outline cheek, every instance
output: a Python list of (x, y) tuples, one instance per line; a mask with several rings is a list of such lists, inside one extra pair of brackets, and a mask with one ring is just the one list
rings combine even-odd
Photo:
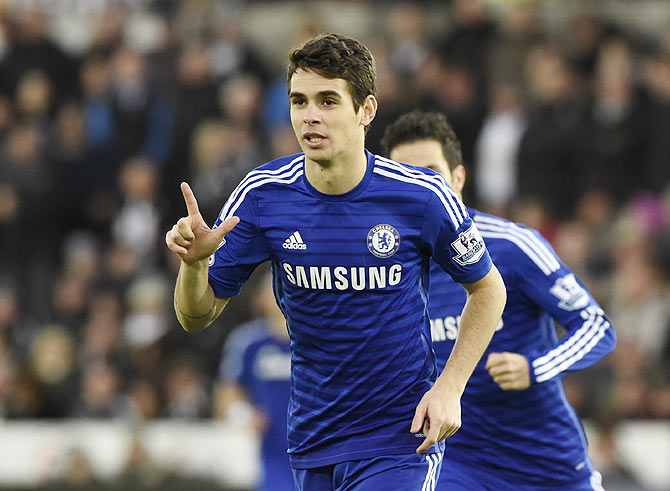
[(302, 120), (298, 115), (293, 112), (295, 111), (291, 111), (290, 114), (291, 124), (295, 134), (298, 135), (299, 132), (301, 127)]

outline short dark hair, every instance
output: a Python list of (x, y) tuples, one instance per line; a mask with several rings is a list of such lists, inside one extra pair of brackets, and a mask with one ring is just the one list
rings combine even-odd
[(462, 154), (460, 142), (444, 114), (435, 112), (424, 112), (416, 110), (402, 116), (386, 128), (381, 144), (387, 157), (396, 146), (421, 140), (435, 140), (440, 143), (450, 170), (454, 170), (458, 166), (463, 164)]
[(307, 40), (300, 46), (292, 51), (289, 56), (289, 64), (287, 68), (287, 85), (290, 93), (290, 87), (292, 76), (300, 69), (313, 71), (324, 77), (332, 79), (339, 78), (346, 80), (352, 97), (355, 111), (359, 109), (368, 95), (377, 96), (376, 73), (376, 68), (374, 59), (370, 51), (357, 40), (343, 35), (331, 33), (323, 33)]

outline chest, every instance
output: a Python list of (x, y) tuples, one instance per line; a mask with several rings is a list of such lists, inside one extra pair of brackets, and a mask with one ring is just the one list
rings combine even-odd
[(265, 203), (259, 206), (259, 225), (273, 256), (283, 262), (331, 264), (346, 262), (362, 266), (371, 265), (381, 265), (403, 258), (421, 255), (421, 224), (419, 207), (410, 204), (406, 206), (391, 205), (385, 201), (326, 202), (315, 199), (288, 196), (281, 204)]

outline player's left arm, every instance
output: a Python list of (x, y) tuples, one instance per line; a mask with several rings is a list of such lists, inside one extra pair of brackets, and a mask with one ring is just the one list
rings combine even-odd
[[(424, 220), (424, 237), (430, 246), (434, 260), (458, 282), (464, 286), (468, 295), (461, 317), (458, 337), (445, 367), (432, 388), (425, 393), (416, 409), (410, 431), (415, 433), (423, 428), (425, 439), (416, 451), (420, 453), (427, 450), (435, 443), (452, 435), (460, 428), (461, 422), (460, 400), (467, 382), (489, 343), (501, 316), (506, 300), (506, 289), (501, 275), (491, 260), (482, 238), (459, 198), (446, 188), (448, 201), (444, 200), (429, 202)], [(444, 213), (446, 203), (450, 206), (452, 213)]]
[(497, 384), (504, 390), (523, 390), (534, 384), (544, 382), (567, 373), (592, 366), (613, 350), (616, 342), (615, 333), (605, 313), (579, 279), (556, 255), (552, 248), (539, 234), (535, 233), (538, 248), (545, 260), (532, 259), (518, 250), (521, 277), (525, 294), (540, 310), (548, 312), (550, 316), (567, 330), (566, 335), (556, 344), (547, 349), (524, 353), (491, 353), (486, 360), (486, 368)]
[(461, 418), (460, 399), (465, 389), (466, 384), (492, 337), (505, 305), (506, 293), (503, 281), (496, 267), (492, 266), (487, 275), (480, 280), (470, 284), (463, 284), (468, 294), (466, 303), (462, 312), (458, 336), (448, 361), (434, 385), (423, 397), (416, 409), (411, 431), (416, 432), (423, 428), (426, 439), (417, 450), (418, 453), (425, 451), (436, 442), (447, 438), (456, 432), (461, 426)]

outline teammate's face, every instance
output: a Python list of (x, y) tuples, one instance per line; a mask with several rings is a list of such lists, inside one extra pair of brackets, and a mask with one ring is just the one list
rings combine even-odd
[(377, 104), (372, 96), (368, 96), (362, 106), (355, 110), (347, 82), (343, 79), (329, 79), (311, 71), (299, 70), (292, 76), (289, 96), (292, 125), (299, 143), (307, 158), (318, 163), (332, 162), (342, 157), (346, 158), (362, 150), (364, 141), (364, 127), (373, 119)]
[(461, 165), (455, 168), (453, 174), (450, 169), (441, 145), (438, 141), (431, 139), (425, 139), (397, 145), (391, 151), (389, 157), (393, 160), (411, 165), (429, 168), (443, 175), (448, 184), (459, 194), (462, 192), (465, 177), (464, 173), (464, 169)]

